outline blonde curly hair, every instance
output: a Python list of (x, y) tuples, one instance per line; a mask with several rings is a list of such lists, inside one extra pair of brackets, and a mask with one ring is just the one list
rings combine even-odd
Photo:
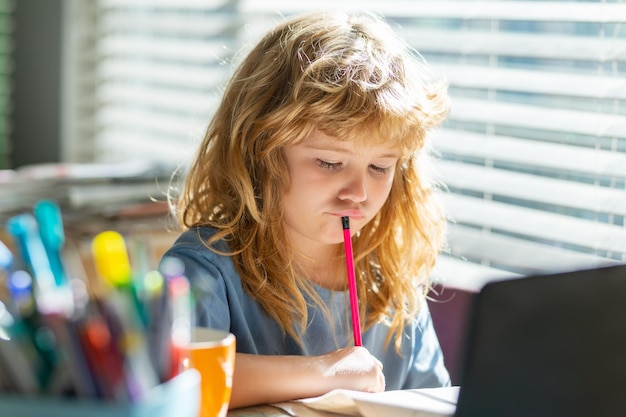
[(298, 329), (305, 329), (308, 318), (304, 291), (314, 295), (310, 282), (294, 272), (290, 249), (283, 227), (282, 197), (290, 182), (282, 149), (304, 140), (315, 128), (340, 140), (360, 140), (359, 132), (368, 131), (367, 137), (399, 147), (402, 151), (389, 197), (379, 213), (353, 238), (361, 318), (365, 329), (382, 320), (387, 321), (395, 334), (399, 337), (406, 322), (413, 319), (420, 307), (420, 292), (428, 292), (430, 273), (444, 244), (445, 216), (437, 198), (437, 189), (426, 171), (431, 153), (426, 139), (429, 131), (445, 119), (449, 108), (446, 82), (432, 78), (424, 60), (403, 41), (381, 17), (366, 13), (332, 12), (301, 15), (276, 26), (253, 48), (236, 70), (226, 87), (221, 103), (208, 127), (176, 202), (176, 213), (182, 227), (208, 226), (218, 230), (207, 247), (219, 240), (226, 240), (245, 289), (286, 332), (299, 342)]

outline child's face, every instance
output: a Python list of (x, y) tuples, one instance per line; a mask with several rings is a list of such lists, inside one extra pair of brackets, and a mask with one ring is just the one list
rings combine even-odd
[(350, 216), (350, 226), (353, 233), (359, 230), (376, 215), (385, 202), (391, 189), (400, 152), (397, 148), (383, 145), (367, 145), (367, 138), (363, 141), (340, 141), (315, 130), (311, 135), (301, 143), (286, 148), (285, 152), (290, 178), (290, 186), (283, 198), (287, 234), (292, 238), (292, 245), (315, 243), (336, 244), (343, 241), (341, 216)]

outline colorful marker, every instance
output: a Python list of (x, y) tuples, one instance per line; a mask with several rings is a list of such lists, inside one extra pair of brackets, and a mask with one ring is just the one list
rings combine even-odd
[(34, 210), (34, 215), (38, 224), (39, 234), (48, 259), (50, 268), (56, 284), (55, 294), (62, 302), (64, 312), (68, 317), (73, 314), (74, 304), (72, 289), (63, 264), (62, 255), (62, 249), (65, 243), (65, 237), (63, 224), (60, 209), (56, 203), (46, 200), (42, 200), (35, 205)]
[(27, 213), (10, 218), (7, 224), (7, 229), (14, 239), (17, 245), (23, 261), (26, 267), (34, 279), (35, 295), (38, 309), (43, 312), (58, 311), (63, 309), (62, 300), (57, 297), (57, 287), (44, 246), (40, 237), (36, 220), (31, 214)]
[[(38, 382), (39, 389), (44, 392), (48, 389), (53, 377), (58, 361), (57, 343), (50, 328), (46, 325), (42, 315), (38, 311), (33, 278), (27, 271), (17, 270), (11, 273), (7, 282), (7, 287), (12, 298), (15, 323), (12, 327), (13, 333), (11, 339), (13, 344), (19, 345), (28, 358)], [(31, 372), (25, 368), (25, 372)]]
[(164, 280), (164, 287), (160, 298), (155, 300), (154, 308), (151, 318), (159, 325), (153, 326), (149, 329), (148, 336), (151, 346), (153, 346), (153, 359), (159, 374), (161, 381), (166, 381), (170, 379), (173, 373), (172, 366), (173, 360), (172, 358), (176, 353), (172, 343), (173, 314), (174, 314), (171, 295), (170, 282), (184, 276), (184, 266), (181, 261), (176, 258), (170, 257), (163, 258), (159, 265), (159, 271)]
[(141, 398), (152, 388), (158, 384), (158, 379), (156, 371), (152, 365), (146, 343), (144, 323), (141, 318), (143, 308), (140, 304), (133, 281), (132, 272), (125, 240), (120, 233), (113, 231), (104, 231), (95, 236), (92, 242), (92, 250), (97, 269), (101, 277), (116, 290), (107, 300), (106, 304), (110, 305), (117, 317), (121, 318), (122, 328), (121, 340), (116, 341), (122, 347), (126, 358), (127, 382), (131, 400), (137, 400)]
[(170, 373), (169, 377), (172, 378), (177, 375), (182, 371), (183, 367), (191, 340), (191, 319), (192, 315), (190, 285), (188, 280), (185, 276), (179, 275), (168, 281), (168, 290), (171, 309), (172, 325), (170, 333), (171, 340)]

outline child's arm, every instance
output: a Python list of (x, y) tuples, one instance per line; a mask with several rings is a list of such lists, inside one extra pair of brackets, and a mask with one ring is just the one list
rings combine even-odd
[(339, 388), (371, 392), (384, 391), (385, 381), (382, 369), (382, 364), (363, 347), (347, 347), (319, 356), (271, 356), (236, 353), (230, 409), (259, 404), (279, 402), (322, 395), (334, 389)]

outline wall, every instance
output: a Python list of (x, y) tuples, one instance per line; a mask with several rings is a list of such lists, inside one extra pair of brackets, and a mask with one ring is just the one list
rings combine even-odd
[(60, 158), (60, 135), (61, 105), (60, 101), (62, 8), (63, 0), (20, 0), (15, 2), (15, 18), (14, 61), (15, 65), (13, 97), (14, 108), (12, 118), (12, 132), (10, 136), (9, 167), (14, 168), (28, 164), (46, 162), (58, 162)]

